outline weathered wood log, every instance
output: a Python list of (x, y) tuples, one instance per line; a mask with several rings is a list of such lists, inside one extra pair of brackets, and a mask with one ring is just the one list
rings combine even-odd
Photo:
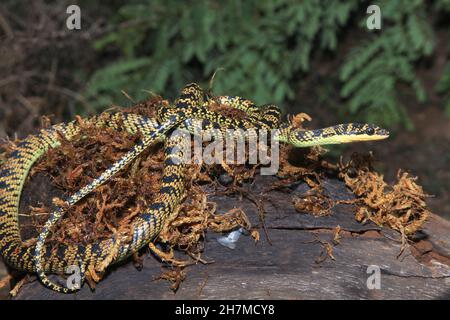
[[(1, 288), (0, 289), (0, 300), (4, 300), (8, 298), (9, 295), (8, 288), (6, 285)], [(7, 275), (6, 267), (0, 259), (0, 279), (5, 279), (5, 278)]]
[[(297, 212), (292, 205), (292, 194), (305, 192), (309, 187), (303, 182), (289, 192), (272, 191), (266, 195), (265, 208), (265, 227), (268, 235), (260, 228), (261, 240), (256, 243), (250, 236), (241, 236), (233, 250), (220, 244), (217, 239), (224, 235), (208, 233), (206, 237), (203, 258), (214, 263), (204, 265), (200, 263), (186, 268), (187, 276), (176, 293), (171, 291), (169, 281), (155, 280), (162, 272), (162, 264), (153, 255), (145, 254), (142, 271), (138, 271), (131, 261), (113, 268), (92, 292), (87, 284), (76, 294), (66, 295), (56, 293), (46, 288), (38, 280), (23, 285), (16, 299), (319, 299), (450, 299), (450, 223), (435, 215), (431, 216), (416, 242), (411, 242), (401, 256), (401, 239), (398, 233), (390, 229), (380, 227), (371, 222), (360, 225), (355, 219), (355, 206), (348, 204), (337, 204), (330, 215), (318, 217)], [(245, 198), (212, 196), (212, 200), (217, 202), (219, 213), (237, 207), (243, 208), (254, 226), (260, 224), (258, 211), (254, 204)], [(340, 180), (324, 180), (325, 189), (331, 198), (345, 200), (354, 197)], [(26, 206), (35, 202), (37, 198), (48, 197), (47, 190), (32, 181), (26, 187), (22, 205)], [(273, 181), (274, 177), (259, 176), (251, 187), (256, 194)], [(373, 270), (368, 266), (374, 266), (380, 270), (380, 289), (369, 289), (367, 283), (373, 283)], [(339, 244), (333, 244), (334, 230), (339, 225), (341, 229), (341, 239)], [(333, 251), (327, 253), (327, 248)]]

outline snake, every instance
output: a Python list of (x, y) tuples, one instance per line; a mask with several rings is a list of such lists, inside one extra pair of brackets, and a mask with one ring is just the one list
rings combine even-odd
[[(50, 273), (64, 274), (70, 266), (78, 266), (81, 271), (83, 284), (86, 270), (91, 267), (95, 270), (104, 269), (105, 261), (110, 260), (108, 266), (123, 261), (147, 245), (157, 237), (168, 217), (175, 212), (185, 198), (185, 168), (183, 148), (178, 147), (183, 143), (183, 132), (194, 133), (200, 130), (218, 130), (222, 132), (236, 128), (236, 136), (248, 139), (249, 135), (260, 130), (276, 130), (275, 140), (297, 147), (304, 147), (386, 139), (389, 135), (388, 131), (376, 125), (364, 123), (354, 123), (340, 124), (321, 129), (307, 130), (301, 129), (287, 122), (281, 122), (281, 110), (275, 105), (258, 106), (250, 100), (237, 96), (224, 96), (212, 97), (197, 84), (193, 83), (185, 86), (173, 104), (161, 107), (154, 118), (126, 112), (104, 113), (84, 120), (84, 122), (100, 127), (108, 127), (133, 134), (139, 133), (142, 137), (139, 142), (93, 181), (64, 200), (65, 205), (61, 206), (51, 213), (34, 244), (26, 243), (21, 239), (19, 221), (19, 205), (23, 187), (33, 165), (51, 148), (58, 148), (61, 144), (61, 136), (71, 142), (82, 129), (78, 121), (57, 124), (29, 136), (18, 143), (0, 168), (0, 254), (7, 265), (20, 271), (37, 274), (41, 282), (50, 289), (62, 293), (70, 293), (80, 290), (79, 285), (71, 288), (54, 283), (46, 275)], [(68, 207), (72, 206), (129, 164), (148, 147), (158, 141), (164, 141), (164, 163), (161, 185), (153, 202), (132, 221), (129, 235), (114, 234), (110, 238), (85, 245), (77, 244), (70, 245), (59, 243), (55, 246), (47, 245), (45, 241), (57, 221), (61, 218)], [(243, 111), (247, 116), (242, 119), (236, 119), (211, 110), (211, 102), (222, 104), (230, 108)]]

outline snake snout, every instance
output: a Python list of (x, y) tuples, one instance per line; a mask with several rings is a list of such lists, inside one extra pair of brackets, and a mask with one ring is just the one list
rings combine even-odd
[(389, 137), (390, 133), (388, 130), (381, 128), (380, 129), (380, 130), (379, 134), (383, 136)]
[(369, 126), (366, 130), (366, 134), (368, 134), (370, 136), (376, 136), (377, 139), (384, 139), (389, 137), (390, 133), (389, 131), (383, 128), (376, 126)]

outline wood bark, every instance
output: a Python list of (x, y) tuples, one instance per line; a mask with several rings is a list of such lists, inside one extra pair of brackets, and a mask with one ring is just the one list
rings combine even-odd
[[(308, 188), (307, 184), (301, 183), (287, 191), (272, 191), (266, 194), (264, 201), (266, 234), (263, 229), (256, 206), (246, 198), (215, 196), (209, 198), (217, 203), (219, 212), (224, 212), (235, 207), (240, 207), (246, 212), (254, 226), (259, 226), (261, 240), (256, 243), (250, 236), (242, 235), (237, 242), (234, 250), (220, 244), (217, 240), (222, 234), (207, 233), (204, 243), (203, 259), (214, 263), (206, 264), (198, 263), (185, 268), (187, 276), (176, 293), (171, 290), (169, 281), (155, 279), (171, 266), (165, 266), (151, 254), (144, 254), (142, 270), (138, 271), (131, 261), (111, 268), (109, 272), (92, 292), (86, 283), (78, 293), (69, 295), (59, 294), (46, 288), (38, 281), (31, 281), (23, 286), (15, 299), (326, 299), (450, 299), (450, 222), (433, 214), (421, 231), (401, 255), (401, 236), (391, 229), (380, 227), (371, 222), (361, 224), (355, 220), (355, 206), (348, 204), (335, 205), (330, 215), (318, 217), (305, 213), (296, 212), (292, 204), (292, 196), (306, 192)], [(24, 208), (42, 198), (51, 199), (48, 188), (32, 181), (26, 187), (21, 207)], [(324, 181), (325, 190), (331, 198), (343, 200), (354, 198), (341, 181), (332, 179)], [(253, 193), (258, 194), (276, 178), (260, 176), (250, 187)], [(368, 278), (374, 274), (370, 266), (380, 269), (380, 289), (369, 289), (367, 285)], [(341, 229), (339, 245), (333, 242), (335, 228), (339, 225)], [(331, 247), (334, 261), (327, 252), (327, 246)]]

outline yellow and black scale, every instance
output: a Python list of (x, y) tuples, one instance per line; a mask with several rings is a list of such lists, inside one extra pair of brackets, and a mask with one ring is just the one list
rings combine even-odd
[[(159, 233), (167, 217), (175, 211), (184, 198), (185, 164), (183, 160), (183, 148), (179, 148), (183, 138), (181, 134), (171, 134), (176, 127), (192, 133), (214, 129), (225, 133), (228, 129), (255, 129), (246, 131), (237, 130), (235, 135), (248, 135), (262, 129), (278, 129), (276, 139), (298, 147), (383, 139), (388, 137), (388, 131), (373, 125), (365, 124), (342, 124), (322, 129), (312, 130), (299, 130), (286, 123), (280, 123), (280, 110), (274, 105), (259, 107), (249, 100), (231, 96), (209, 97), (197, 84), (190, 84), (185, 87), (173, 106), (159, 108), (157, 119), (126, 113), (105, 113), (85, 120), (89, 123), (102, 127), (108, 126), (117, 130), (125, 130), (132, 134), (140, 131), (143, 139), (93, 182), (66, 199), (66, 207), (73, 205), (110, 178), (133, 160), (146, 148), (157, 141), (165, 140), (165, 156), (162, 183), (155, 201), (132, 222), (132, 239), (127, 241), (119, 236), (87, 245), (58, 245), (56, 251), (44, 243), (51, 229), (64, 213), (64, 209), (60, 208), (53, 212), (40, 233), (36, 244), (30, 246), (23, 243), (19, 232), (18, 209), (22, 190), (27, 176), (34, 163), (51, 148), (59, 147), (59, 134), (69, 141), (81, 130), (76, 121), (59, 124), (28, 137), (20, 142), (0, 169), (0, 253), (6, 263), (16, 269), (37, 274), (43, 284), (58, 292), (69, 293), (77, 290), (55, 284), (47, 278), (46, 273), (63, 274), (69, 266), (79, 266), (84, 280), (84, 272), (89, 266), (98, 270), (114, 248), (119, 248), (111, 264), (121, 261), (133, 254), (153, 240)], [(237, 120), (209, 110), (209, 104), (213, 99), (217, 102), (246, 112), (246, 119)]]

